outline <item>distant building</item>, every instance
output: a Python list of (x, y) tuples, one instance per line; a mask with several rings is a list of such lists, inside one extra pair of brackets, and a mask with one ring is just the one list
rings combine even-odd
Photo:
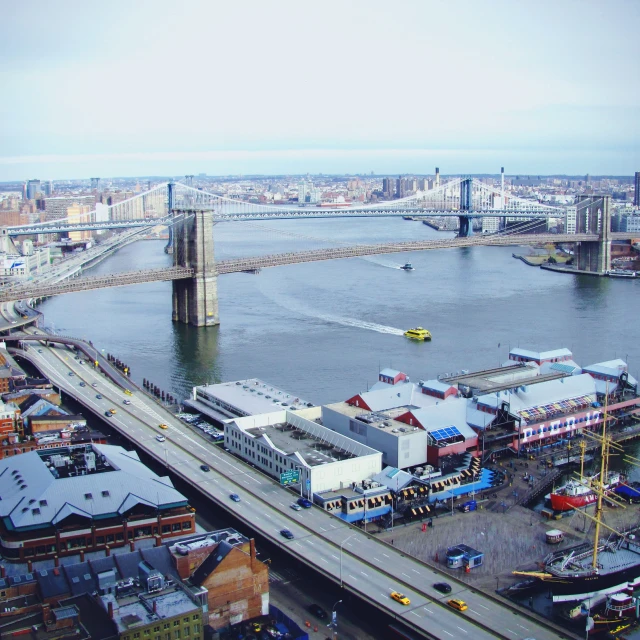
[(26, 193), (27, 199), (32, 200), (36, 199), (36, 194), (41, 193), (41, 181), (37, 179), (32, 179), (27, 181), (26, 189)]
[(98, 177), (96, 178), (91, 178), (91, 190), (95, 191), (99, 191), (100, 189), (100, 178)]
[[(74, 204), (67, 208), (66, 216), (69, 224), (79, 224), (91, 222), (91, 218), (90, 213), (94, 210), (94, 205), (88, 205)], [(92, 237), (92, 232), (89, 230), (85, 230), (81, 231), (70, 231), (67, 236), (73, 241), (77, 241), (90, 240)]]
[(634, 181), (634, 207), (640, 207), (640, 172), (635, 172)]
[(47, 221), (65, 219), (68, 215), (68, 208), (75, 206), (86, 206), (90, 207), (90, 211), (94, 210), (96, 201), (94, 195), (84, 195), (80, 196), (64, 196), (50, 197), (45, 199), (45, 217)]

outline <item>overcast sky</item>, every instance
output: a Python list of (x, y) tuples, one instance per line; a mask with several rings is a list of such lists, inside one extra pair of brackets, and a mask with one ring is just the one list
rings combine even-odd
[(2, 0), (0, 135), (0, 180), (102, 176), (201, 173), (220, 174), (333, 172), (430, 173), (437, 164), (443, 173), (498, 172), (503, 164), (507, 173), (631, 174), (640, 168), (640, 0), (455, 0), (243, 1), (87, 0)]

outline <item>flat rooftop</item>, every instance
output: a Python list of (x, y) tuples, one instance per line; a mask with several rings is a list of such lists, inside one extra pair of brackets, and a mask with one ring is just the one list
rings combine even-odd
[(327, 405), (328, 408), (359, 421), (366, 425), (380, 430), (398, 437), (408, 435), (420, 429), (394, 419), (412, 410), (414, 410), (422, 408), (412, 404), (401, 407), (397, 407), (386, 410), (374, 412), (370, 412), (360, 407), (356, 407), (344, 402)]
[(556, 371), (541, 375), (537, 366), (527, 366), (527, 363), (519, 362), (512, 365), (466, 373), (458, 375), (439, 378), (443, 382), (465, 386), (481, 394), (491, 393), (514, 388), (523, 384), (536, 384), (569, 376), (571, 373)]
[(217, 402), (227, 409), (239, 416), (256, 415), (271, 412), (283, 407), (294, 410), (315, 405), (293, 394), (289, 393), (259, 379), (253, 378), (211, 385), (202, 385), (193, 388), (192, 399), (197, 400), (207, 400)]
[(289, 423), (281, 423), (272, 425), (244, 429), (245, 433), (249, 434), (257, 438), (261, 436), (267, 436), (276, 448), (283, 451), (287, 456), (297, 452), (310, 467), (353, 458), (358, 456)]

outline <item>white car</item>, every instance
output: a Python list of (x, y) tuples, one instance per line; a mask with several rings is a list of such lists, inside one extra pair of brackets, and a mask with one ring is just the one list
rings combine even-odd
[(156, 438), (157, 441), (160, 442), (164, 442), (166, 440), (165, 436), (161, 435), (157, 435)]

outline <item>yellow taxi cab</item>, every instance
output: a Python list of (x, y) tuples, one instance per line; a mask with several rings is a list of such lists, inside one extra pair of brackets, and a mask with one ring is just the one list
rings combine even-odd
[(393, 591), (392, 593), (391, 591), (390, 597), (396, 601), (406, 606), (410, 604), (410, 599), (405, 596), (404, 594), (397, 592)]
[(116, 413), (116, 409), (114, 408), (110, 408), (109, 411), (112, 415), (115, 415)]
[(159, 423), (159, 428), (164, 429), (168, 429), (168, 425), (167, 425), (163, 423), (161, 423), (160, 425)]
[(127, 395), (132, 396), (133, 394), (130, 390), (126, 389), (125, 388), (124, 393)]
[(462, 600), (456, 599), (451, 599), (447, 601), (447, 604), (451, 607), (460, 611), (464, 611), (468, 609), (468, 605)]

